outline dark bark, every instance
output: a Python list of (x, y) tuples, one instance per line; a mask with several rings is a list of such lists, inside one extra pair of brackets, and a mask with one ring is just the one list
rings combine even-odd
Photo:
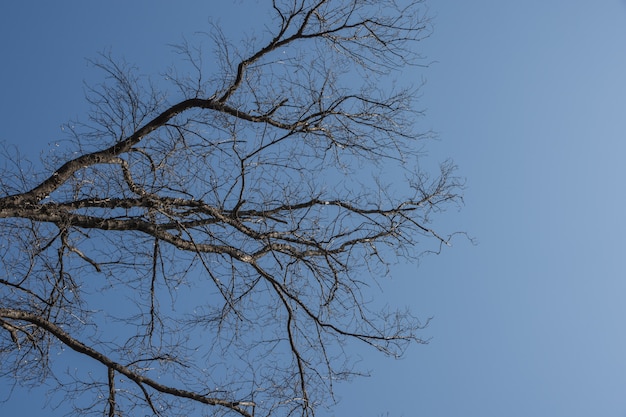
[[(91, 91), (88, 100), (93, 107), (88, 128), (72, 130), (78, 156), (54, 160), (55, 165), (38, 184), (18, 183), (20, 173), (7, 171), (0, 185), (0, 239), (9, 242), (0, 248), (0, 369), (17, 382), (32, 386), (49, 377), (72, 399), (89, 395), (93, 402), (76, 413), (182, 415), (208, 405), (212, 413), (248, 415), (312, 415), (316, 407), (332, 403), (333, 382), (359, 374), (348, 352), (350, 340), (364, 342), (390, 356), (401, 356), (409, 343), (424, 343), (417, 333), (425, 325), (407, 311), (367, 302), (379, 280), (388, 273), (388, 263), (401, 258), (410, 259), (448, 244), (450, 236), (435, 231), (430, 217), (460, 201), (461, 184), (448, 161), (430, 176), (418, 163), (422, 140), (430, 135), (416, 132), (415, 90), (409, 86), (392, 91), (377, 87), (408, 65), (419, 64), (414, 44), (429, 33), (419, 0), (399, 9), (393, 1), (323, 0), (272, 3), (277, 28), (257, 44), (250, 43), (237, 62), (218, 27), (212, 32), (224, 70), (224, 79), (203, 79), (196, 50), (183, 43), (178, 49), (198, 72), (197, 80), (172, 77), (180, 101), (171, 103), (127, 68), (106, 57), (98, 63), (109, 81)], [(63, 345), (95, 362), (89, 378), (77, 372), (71, 384), (58, 374), (50, 349)], [(402, 174), (388, 178), (388, 168)], [(122, 385), (125, 378), (135, 385)]]

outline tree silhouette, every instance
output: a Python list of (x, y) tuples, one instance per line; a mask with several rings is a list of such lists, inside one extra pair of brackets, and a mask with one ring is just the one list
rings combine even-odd
[[(209, 32), (219, 69), (206, 74), (201, 48), (185, 43), (175, 47), (184, 64), (168, 73), (169, 84), (150, 82), (133, 67), (103, 54), (95, 63), (105, 74), (105, 82), (88, 90), (89, 120), (71, 129), (72, 146), (68, 153), (43, 161), (45, 168), (34, 175), (8, 147), (1, 179), (0, 218), (0, 370), (17, 385), (34, 386), (45, 380), (63, 393), (77, 414), (138, 415), (312, 415), (317, 407), (332, 404), (333, 383), (359, 374), (349, 350), (351, 341), (361, 341), (389, 356), (400, 356), (410, 342), (422, 342), (417, 332), (425, 325), (405, 310), (396, 310), (373, 298), (380, 278), (388, 275), (387, 265), (400, 257), (410, 259), (448, 243), (449, 236), (439, 235), (431, 226), (430, 216), (459, 201), (461, 185), (450, 162), (443, 163), (435, 174), (419, 168), (420, 140), (430, 135), (415, 131), (417, 89), (403, 82), (389, 83), (404, 69), (421, 62), (414, 45), (430, 32), (420, 1), (316, 0), (274, 0), (271, 8), (276, 26), (261, 37), (236, 48), (216, 25)], [(71, 372), (59, 371), (52, 353), (60, 349), (75, 351), (92, 364)]]

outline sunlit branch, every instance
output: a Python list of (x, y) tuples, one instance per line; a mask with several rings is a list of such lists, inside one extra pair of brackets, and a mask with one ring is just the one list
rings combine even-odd
[(176, 396), (190, 399), (204, 404), (224, 407), (235, 411), (241, 415), (247, 417), (253, 417), (247, 411), (241, 408), (235, 403), (217, 398), (207, 397), (193, 392), (164, 385), (144, 376), (134, 372), (127, 367), (112, 360), (102, 353), (80, 342), (62, 329), (54, 324), (44, 319), (40, 316), (32, 313), (12, 309), (0, 308), (0, 317), (16, 320), (29, 322), (48, 332), (68, 347), (77, 352), (87, 356), (95, 360), (108, 368), (125, 376), (134, 382), (141, 385), (146, 385), (160, 392)]

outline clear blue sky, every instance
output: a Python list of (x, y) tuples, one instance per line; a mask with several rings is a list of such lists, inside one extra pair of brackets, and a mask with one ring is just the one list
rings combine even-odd
[[(626, 222), (625, 218), (626, 138), (626, 2), (621, 0), (435, 1), (428, 2), (436, 31), (423, 45), (423, 51), (434, 63), (427, 69), (413, 70), (405, 76), (427, 79), (421, 104), (428, 110), (423, 126), (438, 131), (440, 140), (429, 145), (432, 158), (453, 157), (467, 181), (465, 209), (445, 215), (446, 228), (466, 230), (478, 240), (476, 247), (461, 239), (440, 255), (423, 258), (419, 265), (398, 265), (386, 291), (401, 305), (410, 305), (418, 314), (435, 318), (424, 335), (433, 338), (428, 346), (414, 346), (402, 361), (385, 360), (364, 350), (359, 353), (374, 376), (338, 387), (342, 402), (329, 416), (420, 416), (431, 417), (626, 416)], [(207, 18), (219, 15), (230, 30), (244, 32), (258, 19), (250, 5), (236, 8), (243, 16), (223, 16), (220, 2), (192, 1), (177, 3), (161, 1), (116, 1), (4, 2), (0, 7), (0, 92), (0, 140), (18, 145), (24, 153), (34, 158), (63, 136), (59, 126), (69, 119), (84, 116), (83, 82), (95, 76), (84, 60), (107, 48), (141, 67), (147, 73), (157, 74), (176, 59), (166, 46), (207, 27)], [(37, 396), (15, 391), (10, 402), (0, 405), (1, 416), (62, 416), (65, 410), (42, 411)]]

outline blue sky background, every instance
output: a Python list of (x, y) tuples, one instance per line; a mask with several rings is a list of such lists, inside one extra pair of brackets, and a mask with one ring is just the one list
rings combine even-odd
[[(385, 293), (424, 317), (435, 317), (423, 336), (433, 337), (429, 345), (412, 347), (403, 361), (386, 360), (366, 350), (357, 352), (374, 376), (338, 387), (341, 404), (326, 416), (425, 416), (429, 417), (626, 416), (626, 281), (624, 263), (626, 224), (624, 217), (626, 165), (626, 2), (620, 0), (434, 1), (428, 2), (436, 31), (423, 45), (423, 53), (434, 62), (428, 69), (411, 69), (405, 76), (426, 80), (421, 103), (428, 110), (422, 126), (439, 132), (439, 140), (427, 146), (433, 159), (454, 158), (467, 182), (465, 207), (442, 218), (447, 230), (466, 230), (478, 240), (475, 246), (461, 239), (439, 256), (424, 257), (418, 265), (397, 265)], [(86, 113), (83, 80), (98, 80), (85, 60), (106, 49), (156, 76), (177, 59), (166, 46), (207, 27), (207, 18), (218, 16), (227, 29), (239, 34), (258, 22), (257, 2), (186, 2), (116, 1), (3, 2), (0, 6), (0, 103), (0, 140), (19, 146), (23, 153), (35, 159), (62, 137), (61, 124)], [(8, 403), (0, 404), (2, 416), (62, 416), (65, 410), (42, 411), (40, 393), (15, 392)], [(225, 14), (226, 9), (239, 11), (239, 16)]]

